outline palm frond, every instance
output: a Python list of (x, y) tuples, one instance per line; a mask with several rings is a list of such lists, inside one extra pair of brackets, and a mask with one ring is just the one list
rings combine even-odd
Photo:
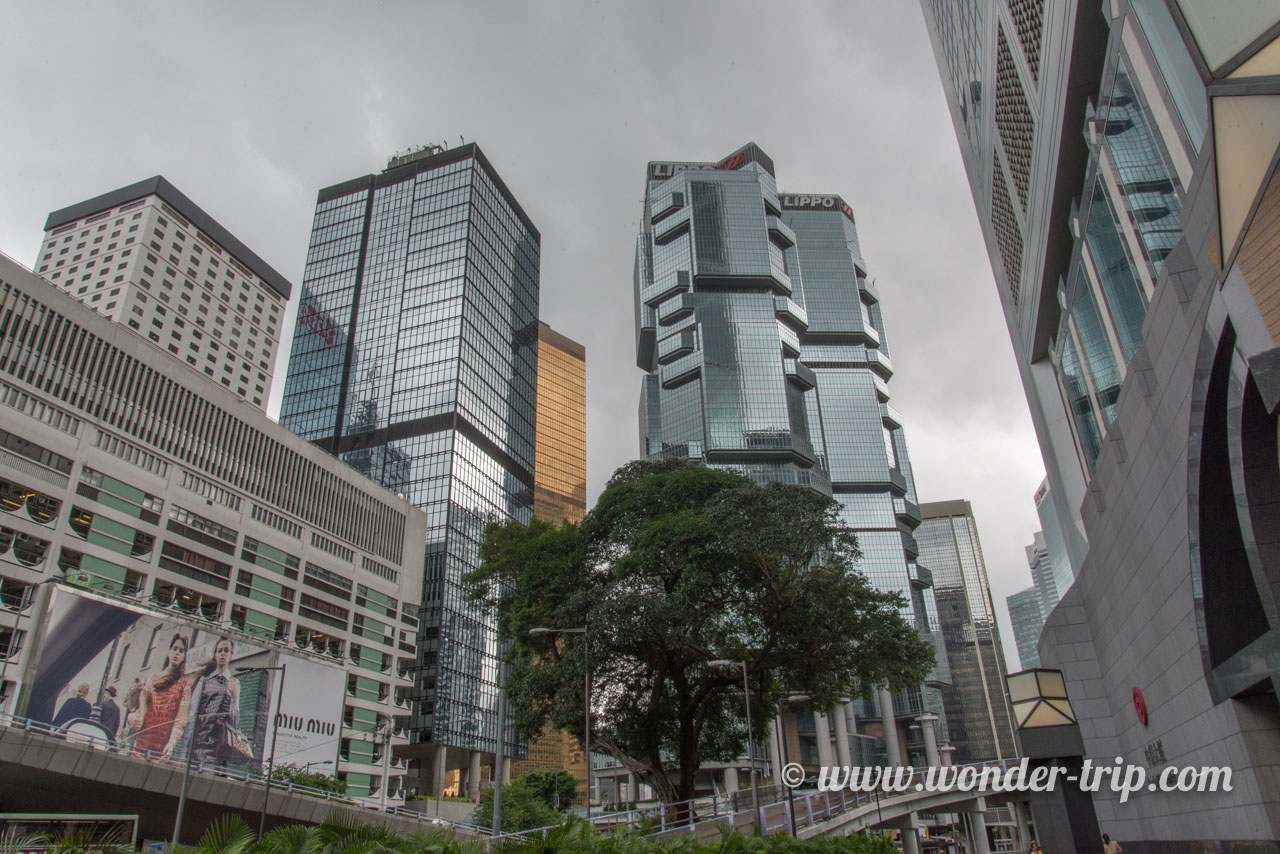
[(211, 824), (197, 842), (196, 847), (197, 854), (242, 854), (255, 842), (255, 833), (240, 816), (228, 813), (221, 816)]

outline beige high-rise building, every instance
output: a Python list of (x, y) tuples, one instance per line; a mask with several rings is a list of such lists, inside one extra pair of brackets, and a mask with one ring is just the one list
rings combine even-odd
[(539, 351), (537, 381), (534, 516), (551, 521), (580, 521), (586, 513), (586, 410), (585, 347), (539, 321)]
[[(539, 341), (536, 410), (534, 516), (553, 522), (579, 522), (586, 513), (586, 474), (585, 347), (539, 322)], [(545, 734), (528, 745), (528, 759), (512, 762), (512, 777), (532, 771), (565, 769), (578, 781), (580, 795), (585, 791), (586, 769), (582, 747), (565, 732)]]
[(291, 290), (291, 283), (165, 179), (159, 175), (51, 213), (47, 218), (44, 238), (33, 270), (85, 305), (131, 329), (262, 410), (268, 400), (283, 318)]

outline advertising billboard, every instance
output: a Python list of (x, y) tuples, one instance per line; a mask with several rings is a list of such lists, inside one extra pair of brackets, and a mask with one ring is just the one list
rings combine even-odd
[(188, 756), (207, 765), (241, 768), (261, 766), (271, 753), (273, 720), (279, 732), (274, 758), (276, 764), (336, 763), (341, 736), (345, 673), (338, 668), (287, 655), (221, 632), (217, 627), (184, 622), (180, 617), (135, 608), (57, 587), (51, 599), (26, 716), (61, 731), (95, 736), (143, 759), (184, 761)]

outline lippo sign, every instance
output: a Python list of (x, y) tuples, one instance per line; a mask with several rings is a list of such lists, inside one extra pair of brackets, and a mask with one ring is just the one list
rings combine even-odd
[(779, 198), (781, 207), (786, 210), (838, 210), (846, 216), (851, 222), (855, 221), (853, 212), (850, 206), (838, 195), (818, 195), (780, 194)]
[(90, 736), (152, 761), (192, 759), (208, 766), (259, 767), (271, 753), (272, 722), (279, 722), (274, 757), (277, 764), (337, 761), (346, 675), (341, 669), (290, 656), (210, 627), (185, 622), (178, 616), (128, 606), (58, 587), (51, 600), (26, 716), (58, 731)]
[(732, 171), (740, 169), (748, 163), (759, 163), (769, 175), (774, 175), (774, 163), (755, 143), (749, 143), (716, 163), (682, 162), (649, 162), (648, 181), (663, 181), (685, 171)]

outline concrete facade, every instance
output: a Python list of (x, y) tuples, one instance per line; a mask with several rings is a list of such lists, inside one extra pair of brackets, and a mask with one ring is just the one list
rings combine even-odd
[(260, 409), (265, 410), (280, 340), (280, 332), (291, 287), (288, 281), (164, 178), (157, 176), (49, 214), (35, 267), (40, 275), (96, 311), (132, 329)]
[[(1018, 0), (983, 2), (976, 89), (955, 86), (958, 4), (925, 0), (924, 6), (1001, 288), (1010, 282), (1011, 247), (1020, 249), (1022, 274), (1035, 267), (1039, 298), (1011, 328), (1022, 365), (1018, 331), (1040, 330), (1047, 371), (1023, 373), (1054, 496), (1078, 521), (1088, 547), (1075, 563), (1075, 581), (1046, 622), (1038, 653), (1043, 666), (1062, 669), (1088, 758), (1129, 762), (1152, 774), (1188, 766), (1232, 768), (1232, 792), (1137, 792), (1124, 803), (1108, 789), (1094, 795), (1098, 824), (1130, 852), (1174, 852), (1245, 843), (1262, 852), (1280, 848), (1280, 727), (1276, 524), (1280, 484), (1276, 422), (1280, 327), (1280, 183), (1275, 176), (1280, 149), (1280, 11), (1273, 6), (1203, 5), (1189, 0), (1025, 3)], [(985, 201), (985, 159), (972, 157), (982, 140), (999, 140), (998, 171), (1032, 181), (1011, 222), (1034, 240), (1013, 247), (1010, 219)], [(1033, 105), (1028, 124), (1008, 123), (1017, 98), (1014, 81)], [(1064, 417), (1046, 420), (1044, 402), (1056, 384)], [(1067, 206), (1036, 196), (1035, 186), (1051, 186)], [(975, 114), (964, 96), (993, 90)], [(1074, 487), (1058, 490), (1068, 470), (1080, 475)], [(1026, 39), (1042, 25), (1044, 39)]]
[[(219, 636), (321, 665), (337, 674), (342, 718), (326, 772), (344, 775), (354, 793), (386, 792), (385, 777), (397, 793), (406, 767), (386, 749), (407, 743), (404, 696), (413, 655), (423, 560), (422, 550), (408, 545), (422, 538), (426, 518), (412, 506), (268, 419), (251, 404), (174, 359), (123, 325), (113, 323), (5, 257), (0, 258), (0, 535), (0, 596), (10, 613), (0, 630), (5, 711), (26, 716), (42, 650), (59, 639), (46, 634), (51, 593), (72, 591), (174, 624), (186, 638)], [(161, 657), (140, 643), (117, 642), (113, 680), (129, 673), (149, 674)], [(118, 705), (126, 703), (125, 681), (117, 695)]]

